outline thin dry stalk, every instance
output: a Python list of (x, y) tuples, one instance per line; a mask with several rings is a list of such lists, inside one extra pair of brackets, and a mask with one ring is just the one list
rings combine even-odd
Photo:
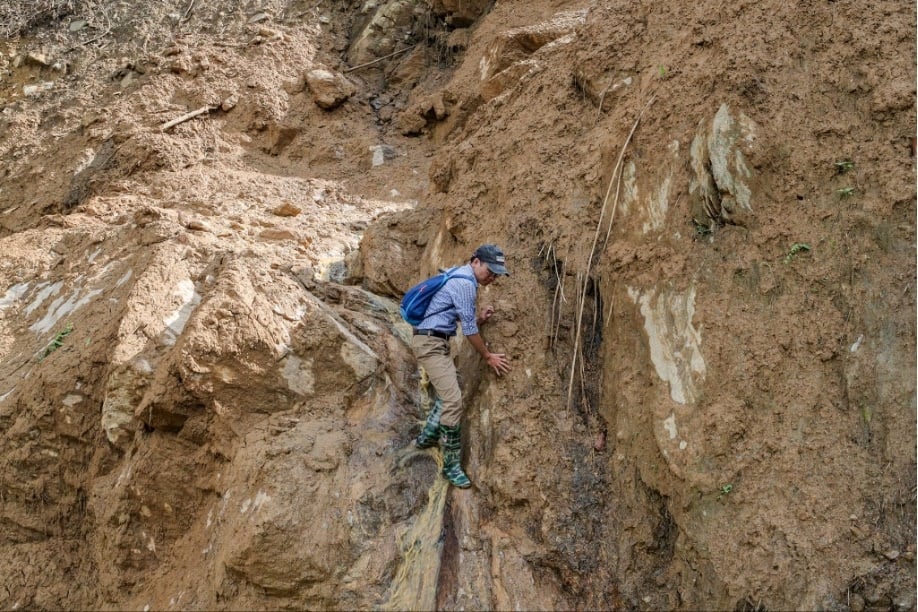
[(616, 191), (610, 216), (610, 221), (603, 242), (603, 250), (605, 250), (606, 245), (610, 236), (613, 225), (612, 220), (614, 220), (620, 196), (623, 172), (619, 172), (618, 174)]
[(563, 292), (560, 283), (556, 286), (552, 309), (552, 331), (550, 348), (554, 349), (557, 344), (558, 337), (560, 332), (561, 320), (561, 314), (562, 308), (561, 304), (564, 300)]
[(603, 323), (603, 329), (607, 328), (612, 316), (615, 306), (615, 296), (614, 292), (609, 302), (608, 312), (605, 319)]
[[(556, 319), (556, 315), (558, 308), (558, 286), (556, 285), (554, 292), (553, 299), (551, 307), (548, 331), (549, 345), (549, 349), (554, 348), (553, 339)], [(550, 257), (551, 248), (549, 246), (549, 251), (548, 256)]]
[(552, 264), (556, 279), (556, 285), (553, 298), (549, 328), (549, 348), (552, 349), (556, 346), (558, 336), (560, 332), (562, 305), (566, 300), (563, 290), (563, 284), (558, 266), (556, 253), (552, 244), (550, 244), (546, 256), (551, 258)]
[(205, 113), (215, 110), (217, 106), (206, 105), (193, 111), (189, 112), (166, 123), (161, 127), (161, 131), (165, 132), (169, 129), (179, 124), (194, 118)]
[[(576, 371), (577, 357), (580, 351), (582, 318), (588, 279), (594, 255), (612, 188), (620, 174), (623, 160), (626, 150), (644, 113), (655, 100), (655, 96), (652, 96), (639, 113), (622, 147), (607, 188), (586, 266), (586, 271), (579, 301), (574, 345), (572, 353), (571, 370), (568, 390), (567, 405), (570, 406), (573, 390), (574, 379)], [(614, 220), (614, 212), (617, 208), (618, 195), (616, 195), (612, 213), (610, 217), (608, 235)]]
[(590, 340), (590, 345), (591, 351), (593, 347), (593, 343), (595, 339), (595, 332), (598, 320), (600, 309), (600, 297), (598, 291), (594, 290), (594, 298), (593, 315), (593, 319), (591, 323), (591, 330), (594, 330), (593, 336)]
[(415, 48), (418, 45), (413, 45), (406, 48), (399, 50), (366, 63), (362, 64), (344, 70), (341, 72), (346, 73), (351, 72), (359, 69), (373, 65), (381, 61), (406, 52)]

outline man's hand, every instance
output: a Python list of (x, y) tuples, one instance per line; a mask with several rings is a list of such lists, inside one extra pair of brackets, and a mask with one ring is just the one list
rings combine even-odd
[(510, 371), (511, 367), (508, 359), (505, 354), (489, 353), (486, 359), (488, 364), (495, 372), (499, 376)]
[(491, 352), (479, 334), (473, 334), (465, 337), (493, 370), (499, 376), (510, 371), (511, 369), (508, 359), (505, 354)]
[(495, 308), (492, 306), (488, 306), (483, 309), (481, 314), (477, 317), (477, 323), (479, 326), (488, 321), (495, 312)]

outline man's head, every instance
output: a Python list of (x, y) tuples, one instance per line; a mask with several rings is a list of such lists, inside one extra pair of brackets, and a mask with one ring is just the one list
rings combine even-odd
[(484, 244), (476, 249), (471, 258), (471, 262), (476, 278), (480, 284), (487, 285), (494, 281), (497, 276), (504, 275), (509, 275), (509, 271), (505, 268), (505, 259), (503, 251), (497, 246), (493, 244)]

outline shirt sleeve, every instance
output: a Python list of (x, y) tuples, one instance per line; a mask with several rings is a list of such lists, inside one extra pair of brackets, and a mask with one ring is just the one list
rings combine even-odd
[(457, 284), (454, 302), (458, 314), (458, 318), (465, 336), (473, 335), (479, 333), (477, 322), (476, 305), (477, 285), (473, 282), (461, 279)]

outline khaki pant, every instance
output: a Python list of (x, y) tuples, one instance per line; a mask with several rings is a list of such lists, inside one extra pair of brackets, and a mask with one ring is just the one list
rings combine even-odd
[(431, 336), (416, 335), (412, 336), (412, 348), (420, 366), (424, 368), (438, 396), (442, 402), (442, 414), (440, 420), (441, 425), (452, 426), (459, 425), (462, 417), (462, 398), (456, 368), (450, 354), (450, 345), (448, 340)]

